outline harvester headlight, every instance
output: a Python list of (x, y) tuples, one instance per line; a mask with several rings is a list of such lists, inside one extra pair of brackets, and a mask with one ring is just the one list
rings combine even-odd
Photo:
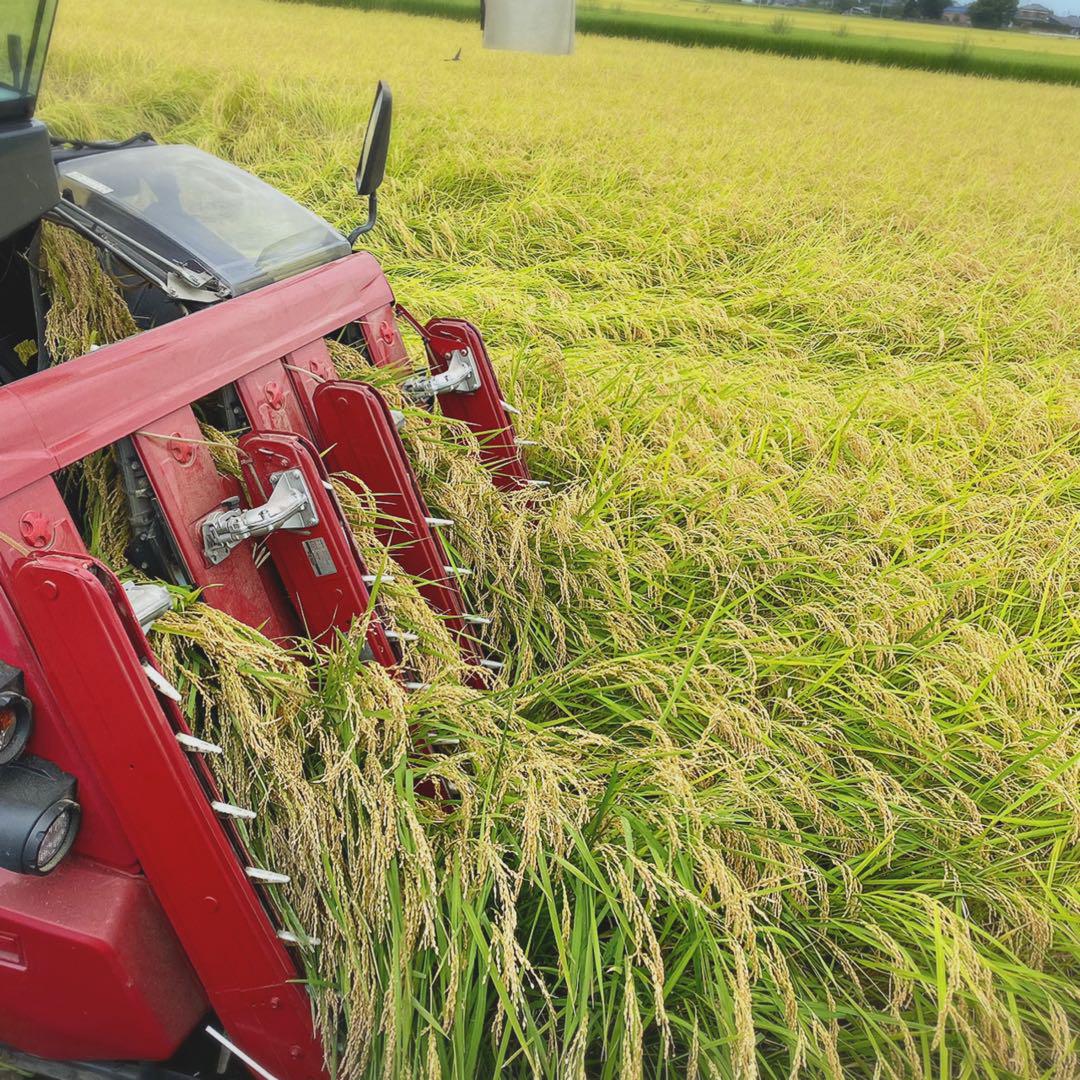
[(79, 805), (71, 800), (50, 808), (35, 828), (28, 846), (27, 854), (35, 874), (45, 874), (54, 868), (68, 852), (74, 842), (81, 814)]
[(49, 762), (31, 755), (24, 756), (0, 767), (0, 868), (24, 874), (43, 875), (53, 870), (70, 850), (75, 840), (81, 818), (81, 809), (75, 799), (77, 782), (75, 778)]
[(7, 764), (19, 756), (25, 748), (31, 732), (32, 724), (32, 709), (30, 701), (23, 695), (12, 691), (0, 692), (0, 765)]

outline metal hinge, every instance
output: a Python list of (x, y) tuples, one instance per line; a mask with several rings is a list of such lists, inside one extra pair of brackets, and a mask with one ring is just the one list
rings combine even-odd
[(245, 509), (238, 508), (239, 499), (234, 498), (224, 501), (224, 509), (211, 513), (202, 523), (203, 546), (207, 559), (215, 565), (223, 561), (236, 546), (250, 538), (265, 536), (277, 530), (298, 530), (310, 528), (319, 523), (313, 499), (302, 473), (298, 468), (273, 474), (270, 478), (273, 488), (269, 499), (262, 505)]
[(405, 395), (417, 404), (427, 401), (445, 392), (471, 392), (480, 388), (481, 380), (475, 357), (470, 349), (465, 348), (452, 351), (446, 371), (435, 375), (414, 377), (406, 381), (402, 387)]

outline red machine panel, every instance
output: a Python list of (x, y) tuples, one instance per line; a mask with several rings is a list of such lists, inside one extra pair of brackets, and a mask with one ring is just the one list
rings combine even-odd
[(108, 346), (0, 389), (0, 427), (7, 441), (0, 465), (0, 494), (11, 492), (200, 399), (275, 359), (293, 357), (313, 346), (325, 349), (321, 339), (344, 325), (393, 302), (388, 283), (372, 256), (360, 253)]
[(0, 872), (0, 1042), (43, 1058), (97, 1060), (120, 1059), (164, 1060), (173, 1055), (209, 1006), (198, 980), (146, 879), (113, 871), (84, 859), (70, 858), (46, 879)]
[(478, 661), (480, 656), (463, 620), (464, 606), (456, 582), (446, 574), (447, 557), (443, 545), (428, 523), (430, 515), (389, 410), (382, 396), (372, 387), (359, 383), (338, 381), (321, 384), (314, 396), (314, 405), (327, 450), (329, 468), (356, 476), (373, 494), (382, 518), (376, 533), (406, 571), (422, 581), (421, 592), (434, 609), (446, 617), (448, 627), (457, 638), (468, 659)]
[(320, 384), (336, 378), (336, 371), (326, 343), (322, 338), (307, 344), (288, 355), (283, 365), (293, 381), (294, 388), (309, 430), (317, 441), (321, 441), (318, 424), (313, 405), (313, 395)]
[(367, 313), (360, 321), (371, 362), (377, 366), (397, 366), (408, 372), (411, 364), (395, 318), (393, 302), (387, 304)]
[(301, 628), (288, 604), (271, 566), (256, 566), (253, 542), (247, 541), (235, 549), (224, 562), (213, 566), (204, 554), (201, 523), (208, 514), (219, 509), (225, 499), (242, 496), (238, 482), (219, 473), (191, 408), (184, 406), (133, 437), (134, 444), (194, 584), (204, 590), (203, 597), (214, 606), (278, 639), (295, 635)]
[[(71, 727), (57, 706), (47, 679), (43, 676), (35, 654), (4, 593), (0, 591), (0, 659), (23, 671), (28, 696), (34, 703), (36, 722), (29, 749), (80, 778), (80, 799), (84, 812), (75, 851), (96, 858), (116, 868), (135, 870), (138, 863), (116, 813), (92, 766), (87, 765), (78, 730)], [(56, 550), (84, 553), (82, 541), (52, 478), (46, 477), (0, 500), (0, 577), (5, 581), (13, 566), (29, 553)]]
[(470, 350), (477, 365), (481, 386), (472, 392), (450, 391), (439, 396), (439, 404), (443, 414), (465, 422), (480, 440), (482, 458), (492, 468), (494, 482), (499, 489), (512, 490), (529, 486), (529, 472), (516, 442), (514, 428), (504, 403), (496, 375), (479, 331), (467, 321), (443, 318), (430, 320), (425, 327), (427, 349), (432, 372), (437, 374), (446, 371), (455, 350)]
[[(369, 594), (363, 578), (366, 571), (328, 483), (326, 472), (314, 450), (296, 435), (250, 433), (240, 440), (245, 477), (252, 498), (269, 499), (276, 475), (293, 469), (301, 473), (314, 506), (317, 522), (301, 530), (282, 529), (269, 535), (265, 542), (303, 624), (306, 636), (327, 644), (338, 630), (346, 630), (371, 607)], [(398, 661), (378, 617), (373, 615), (366, 636), (375, 659), (386, 667), (395, 667)]]
[[(211, 793), (204, 789), (174, 735), (185, 726), (175, 703), (155, 693), (141, 664), (154, 662), (145, 639), (135, 625), (116, 578), (92, 559), (46, 555), (19, 563), (11, 580), (12, 601), (41, 658), (42, 668), (66, 717), (83, 732), (86, 750), (120, 816), (146, 876), (211, 1003), (234, 1042), (281, 1080), (324, 1080), (323, 1050), (312, 1023), (310, 1002), (289, 955), (280, 941), (229, 837), (210, 807)], [(119, 1011), (111, 1020), (115, 1034), (126, 1031), (131, 1020)], [(139, 1057), (139, 1053), (123, 1052), (118, 1057)], [(95, 983), (79, 981), (84, 992)]]
[(310, 437), (310, 432), (292, 379), (281, 361), (274, 360), (261, 368), (243, 376), (236, 381), (235, 387), (253, 430), (271, 432), (294, 433)]

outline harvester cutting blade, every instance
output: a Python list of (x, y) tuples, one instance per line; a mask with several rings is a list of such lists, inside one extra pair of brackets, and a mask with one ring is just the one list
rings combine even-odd
[(182, 701), (182, 697), (177, 689), (155, 668), (149, 662), (144, 660), (141, 665), (149, 681), (160, 694), (178, 704)]
[(321, 939), (311, 936), (301, 937), (293, 932), (288, 930), (282, 929), (277, 932), (278, 939), (287, 944), (297, 946), (303, 948), (314, 948), (321, 945)]
[(249, 879), (260, 884), (273, 885), (285, 885), (290, 883), (291, 879), (288, 875), (256, 867), (245, 867), (245, 873)]

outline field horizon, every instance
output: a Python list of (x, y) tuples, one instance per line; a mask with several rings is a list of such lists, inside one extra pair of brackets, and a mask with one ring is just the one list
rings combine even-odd
[[(952, 27), (924, 21), (850, 17), (821, 11), (684, 0), (592, 0), (577, 7), (577, 28), (582, 33), (697, 47), (759, 51), (797, 58), (819, 58), (1014, 80), (1080, 85), (1080, 40), (1064, 35), (1034, 35), (1017, 31)], [(478, 23), (479, 0), (283, 0), (366, 11), (384, 10)]]

